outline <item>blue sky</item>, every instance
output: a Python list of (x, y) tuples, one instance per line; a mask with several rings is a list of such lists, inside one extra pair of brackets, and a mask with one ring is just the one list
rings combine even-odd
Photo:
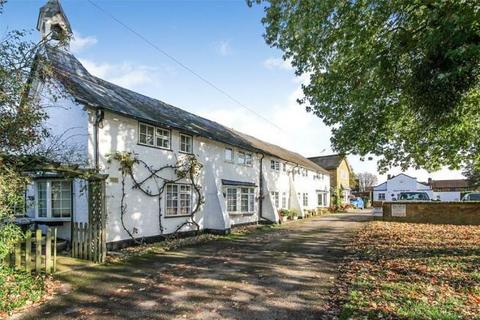
[[(159, 99), (221, 123), (308, 156), (330, 153), (329, 129), (325, 127), (319, 118), (305, 112), (303, 107), (296, 104), (296, 98), (301, 96), (300, 84), (304, 79), (296, 78), (288, 63), (281, 60), (281, 52), (266, 45), (262, 36), (264, 29), (260, 21), (263, 15), (263, 6), (248, 7), (244, 1), (166, 1), (144, 0), (93, 0), (118, 19), (234, 97), (269, 121), (264, 120), (236, 104), (154, 49), (85, 0), (61, 0), (62, 5), (75, 33), (75, 40), (70, 48), (91, 73), (128, 88)], [(47, 0), (9, 0), (0, 19), (0, 34), (10, 29), (34, 29), (39, 9)], [(432, 174), (422, 171), (409, 170), (408, 173), (424, 181), (430, 176), (437, 178), (449, 178), (460, 177), (459, 173), (446, 170)], [(357, 157), (349, 157), (352, 166), (356, 172), (376, 172), (376, 161), (361, 162)], [(35, 30), (31, 36), (37, 40), (39, 36)], [(401, 171), (395, 168), (389, 172), (394, 174)], [(273, 122), (280, 130), (268, 122)], [(379, 180), (384, 181), (384, 175)]]

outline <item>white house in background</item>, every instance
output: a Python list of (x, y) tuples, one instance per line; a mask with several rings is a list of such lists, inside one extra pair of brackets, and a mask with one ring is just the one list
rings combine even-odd
[[(203, 165), (198, 180), (205, 201), (194, 217), (202, 230), (226, 232), (233, 226), (252, 223), (279, 221), (278, 210), (282, 208), (294, 209), (301, 213), (305, 210), (329, 206), (330, 174), (320, 166), (296, 153), (236, 131), (163, 102), (126, 89), (91, 75), (66, 47), (61, 48), (46, 46), (45, 54), (52, 67), (56, 86), (66, 95), (56, 101), (49, 96), (49, 87), (38, 78), (34, 78), (34, 94), (51, 106), (47, 125), (56, 136), (69, 132), (67, 144), (79, 150), (87, 168), (96, 168), (108, 177), (106, 181), (107, 243), (123, 242), (130, 239), (128, 232), (139, 238), (153, 238), (172, 233), (188, 219), (196, 199), (195, 192), (186, 178), (168, 184), (161, 197), (151, 197), (134, 188), (131, 179), (125, 179), (125, 212), (122, 225), (121, 215), (122, 177), (117, 163), (108, 161), (108, 154), (125, 151), (133, 153), (152, 168), (175, 164), (177, 160), (192, 155)], [(71, 222), (87, 222), (87, 197), (82, 181), (64, 179), (60, 176), (47, 174), (36, 178), (27, 195), (29, 200), (28, 216), (41, 225), (57, 225), (61, 238), (70, 239)], [(70, 25), (58, 1), (50, 0), (41, 8), (37, 27), (43, 37), (53, 37), (60, 32), (71, 34)], [(134, 172), (139, 181), (149, 175), (147, 169), (139, 165)], [(179, 231), (190, 232), (194, 227), (187, 225)], [(151, 181), (147, 187), (154, 189), (155, 183)]]
[(476, 190), (470, 186), (468, 180), (466, 179), (439, 180), (434, 180), (429, 177), (428, 182), (429, 186), (432, 188), (435, 200), (446, 201), (461, 201), (464, 195), (471, 192)]
[(389, 177), (388, 180), (378, 185), (373, 188), (373, 201), (388, 201), (397, 200), (401, 192), (414, 192), (418, 191), (427, 193), (432, 200), (433, 198), (433, 192), (430, 186), (426, 184), (418, 182), (416, 178), (409, 176), (402, 173), (395, 176)]

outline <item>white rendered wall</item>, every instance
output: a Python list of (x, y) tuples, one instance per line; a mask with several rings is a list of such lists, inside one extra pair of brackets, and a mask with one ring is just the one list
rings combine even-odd
[(433, 199), (436, 200), (438, 199), (439, 196), (440, 201), (461, 201), (461, 196), (460, 192), (433, 192)]
[(398, 200), (398, 197), (401, 192), (426, 192), (430, 198), (433, 198), (433, 193), (430, 187), (417, 182), (418, 179), (401, 174), (394, 177), (386, 182), (386, 187), (384, 184), (377, 186), (381, 189), (387, 189), (383, 190), (374, 189), (373, 194), (374, 201), (381, 201), (379, 198), (379, 193), (385, 193), (385, 201), (392, 201), (394, 198)]

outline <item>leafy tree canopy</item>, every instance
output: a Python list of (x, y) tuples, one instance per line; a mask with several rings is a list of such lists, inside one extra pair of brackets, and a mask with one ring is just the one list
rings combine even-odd
[(358, 154), (362, 156), (369, 154), (380, 156), (379, 166), (382, 171), (391, 166), (422, 168), (433, 171), (444, 165), (457, 168), (469, 162), (480, 168), (479, 144), (480, 140), (480, 87), (479, 83), (480, 63), (480, 1), (462, 0), (339, 0), (251, 0), (249, 4), (264, 2), (266, 14), (262, 21), (266, 28), (265, 38), (267, 43), (282, 50), (285, 59), (290, 60), (297, 74), (310, 74), (310, 81), (303, 86), (305, 97), (300, 102), (332, 128), (332, 145), (338, 152)]

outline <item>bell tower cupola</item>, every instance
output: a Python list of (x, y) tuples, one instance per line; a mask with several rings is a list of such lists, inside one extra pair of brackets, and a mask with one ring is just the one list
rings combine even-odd
[(72, 35), (72, 32), (70, 24), (63, 10), (59, 0), (49, 0), (46, 4), (40, 8), (37, 24), (37, 29), (40, 33), (42, 39), (59, 41), (67, 46)]

